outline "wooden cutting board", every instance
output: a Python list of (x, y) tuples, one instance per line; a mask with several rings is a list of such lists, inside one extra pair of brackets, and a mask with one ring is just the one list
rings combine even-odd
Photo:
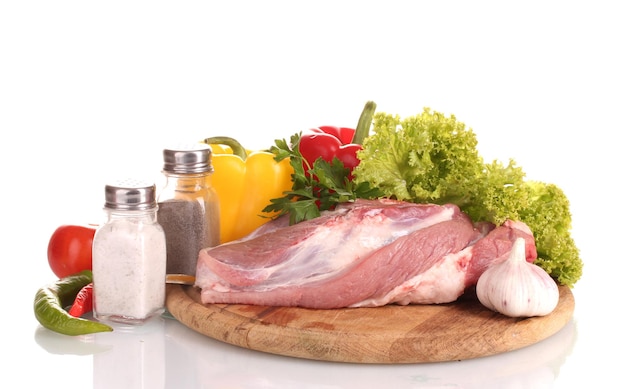
[(317, 310), (298, 308), (218, 304), (201, 304), (199, 289), (195, 287), (169, 284), (167, 288), (166, 306), (169, 312), (182, 323), (200, 333), (215, 339), (248, 349), (287, 356), (317, 360), (360, 363), (418, 363), (462, 360), (492, 355), (510, 351), (534, 344), (555, 334), (571, 320), (575, 304), (571, 289), (560, 286), (560, 300), (556, 309), (548, 316), (520, 319), (510, 318), (493, 312), (483, 307), (474, 294), (468, 293), (454, 303), (438, 305), (387, 306), (374, 308), (361, 308), (326, 310)]

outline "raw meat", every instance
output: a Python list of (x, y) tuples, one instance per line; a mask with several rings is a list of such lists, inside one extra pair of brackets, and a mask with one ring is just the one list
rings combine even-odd
[[(339, 207), (317, 218), (289, 227), (283, 218), (268, 223), (241, 240), (201, 250), (196, 271), (196, 285), (201, 288), (201, 298), (203, 303), (231, 303), (278, 306), (295, 306), (323, 309), (417, 303), (422, 304), (450, 302), (456, 300), (477, 279), (477, 275), (492, 261), (504, 259), (512, 244), (512, 236), (529, 232), (517, 225), (489, 226), (476, 226), (454, 205), (417, 204), (390, 200), (359, 200)], [(530, 252), (535, 247), (532, 240)]]

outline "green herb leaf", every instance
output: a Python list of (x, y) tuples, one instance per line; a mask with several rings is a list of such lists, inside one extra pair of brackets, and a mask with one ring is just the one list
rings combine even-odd
[(319, 158), (310, 167), (299, 151), (299, 144), (301, 133), (292, 135), (289, 143), (283, 139), (275, 141), (275, 145), (270, 148), (278, 161), (288, 157), (294, 170), (292, 177), (292, 190), (285, 192), (284, 197), (272, 199), (269, 205), (264, 208), (262, 212), (278, 212), (278, 216), (289, 214), (291, 225), (320, 216), (321, 211), (334, 209), (340, 203), (353, 201), (359, 198), (373, 199), (383, 196), (383, 192), (366, 182), (361, 182), (357, 185), (349, 179), (350, 170), (336, 157), (331, 163)]

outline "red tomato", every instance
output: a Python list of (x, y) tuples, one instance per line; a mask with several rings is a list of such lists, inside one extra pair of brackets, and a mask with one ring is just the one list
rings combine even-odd
[(47, 255), (50, 268), (57, 277), (62, 278), (79, 272), (85, 270), (92, 270), (92, 245), (96, 227), (85, 225), (62, 225), (55, 230), (49, 241)]

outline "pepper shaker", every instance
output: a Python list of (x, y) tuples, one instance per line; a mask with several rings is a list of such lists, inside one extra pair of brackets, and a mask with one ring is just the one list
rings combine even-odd
[(205, 144), (198, 143), (174, 148), (167, 148), (163, 150), (163, 167), (162, 172), (165, 178), (165, 183), (158, 197), (158, 219), (165, 232), (167, 248), (167, 274), (181, 274), (195, 276), (198, 256), (201, 249), (218, 245), (220, 240), (219, 219), (219, 204), (217, 193), (211, 184), (211, 177), (214, 170), (211, 161), (211, 148)]

